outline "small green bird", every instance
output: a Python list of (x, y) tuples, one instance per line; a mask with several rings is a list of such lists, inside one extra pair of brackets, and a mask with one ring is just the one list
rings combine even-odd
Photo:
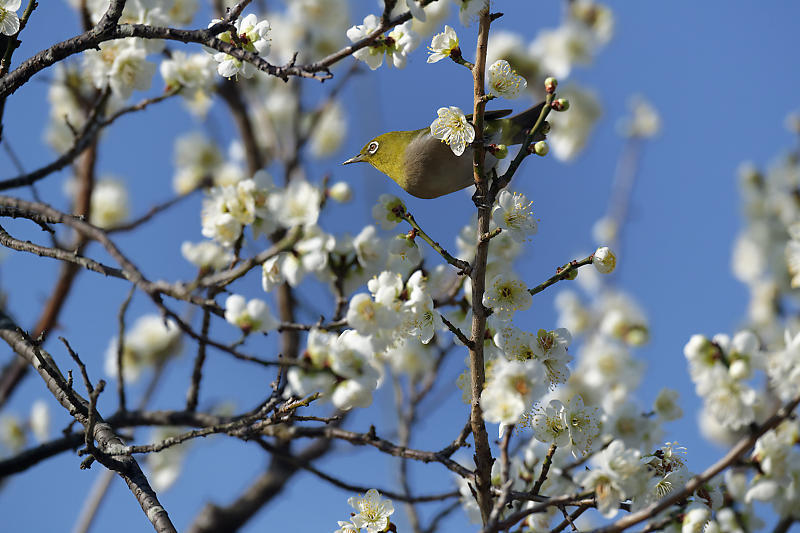
[[(366, 162), (391, 178), (406, 191), (416, 197), (426, 199), (434, 198), (460, 190), (473, 184), (473, 150), (469, 146), (461, 156), (456, 156), (447, 144), (432, 136), (430, 127), (417, 130), (388, 132), (373, 139), (363, 147), (357, 155), (347, 160), (343, 164)], [(510, 145), (521, 144), (541, 113), (544, 102), (510, 118), (503, 118), (510, 114), (512, 110), (496, 110), (485, 112), (484, 137), (492, 143)], [(498, 160), (487, 151), (486, 156), (486, 168), (491, 168)], [(537, 132), (534, 141), (543, 140), (545, 136)], [(471, 120), (472, 115), (467, 115), (467, 120)]]

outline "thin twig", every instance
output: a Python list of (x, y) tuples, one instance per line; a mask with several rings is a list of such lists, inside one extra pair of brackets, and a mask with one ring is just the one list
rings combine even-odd
[(119, 405), (119, 409), (124, 412), (126, 409), (126, 403), (124, 373), (125, 314), (132, 299), (136, 287), (131, 286), (127, 296), (120, 307), (118, 315), (117, 361), (117, 386)]
[(539, 495), (540, 490), (547, 478), (554, 454), (557, 448), (556, 444), (551, 444), (544, 459), (540, 475), (530, 493), (535, 496)]
[(565, 266), (558, 269), (556, 274), (552, 276), (540, 284), (528, 290), (531, 295), (534, 295), (562, 280), (571, 279), (577, 274), (577, 270), (581, 267), (592, 264), (593, 255), (592, 255), (580, 260), (574, 260), (565, 265)]

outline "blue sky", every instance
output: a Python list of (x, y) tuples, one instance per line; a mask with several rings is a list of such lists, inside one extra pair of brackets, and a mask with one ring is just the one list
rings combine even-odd
[[(636, 2), (608, 1), (616, 20), (615, 37), (590, 66), (576, 68), (569, 79), (596, 92), (604, 112), (584, 153), (569, 165), (549, 157), (528, 162), (510, 186), (531, 198), (541, 223), (518, 268), (532, 285), (548, 277), (556, 267), (593, 249), (591, 226), (605, 212), (613, 172), (624, 142), (614, 128), (632, 94), (643, 94), (661, 112), (662, 133), (645, 146), (614, 283), (629, 292), (646, 311), (651, 327), (651, 342), (637, 352), (648, 365), (640, 397), (647, 406), (663, 385), (680, 390), (685, 419), (667, 426), (667, 438), (688, 447), (690, 468), (698, 471), (722, 452), (700, 438), (693, 418), (698, 405), (681, 350), (691, 334), (734, 333), (745, 317), (748, 290), (730, 274), (730, 249), (741, 224), (736, 168), (745, 159), (763, 166), (798, 141), (783, 127), (786, 114), (800, 108), (800, 75), (790, 51), (798, 49), (797, 23), (800, 4), (785, 2)], [(321, 222), (330, 231), (359, 230), (350, 223), (366, 223), (374, 200), (383, 191), (401, 195), (418, 221), (447, 247), (474, 210), (468, 194), (455, 194), (433, 202), (412, 198), (370, 167), (339, 166), (339, 162), (357, 152), (366, 141), (383, 131), (413, 129), (429, 124), (437, 108), (448, 104), (469, 108), (472, 91), (467, 71), (447, 62), (428, 66), (420, 47), (404, 70), (386, 69), (360, 76), (344, 93), (351, 116), (348, 135), (340, 154), (311, 166), (312, 181), (330, 171), (334, 179), (348, 181), (357, 192), (351, 206), (333, 206)], [(174, 102), (122, 120), (107, 134), (98, 168), (124, 176), (130, 184), (134, 214), (171, 195), (173, 137), (197, 127)], [(80, 472), (75, 455), (62, 455), (8, 481), (0, 498), (0, 509), (10, 530), (53, 531), (69, 528), (100, 467)], [(266, 466), (268, 459), (255, 445), (214, 437), (192, 446), (184, 477), (160, 497), (179, 529), (184, 529), (206, 501), (225, 504)], [(100, 375), (103, 353), (116, 327), (116, 310), (128, 289), (124, 283), (83, 272), (75, 289), (83, 296), (66, 306), (62, 332)], [(290, 483), (279, 504), (266, 507), (243, 531), (328, 531), (349, 514), (348, 493), (301, 474)], [(177, 249), (184, 239), (200, 239), (199, 196), (146, 226), (137, 236), (119, 236), (118, 243), (148, 275), (169, 279), (189, 279), (194, 274)], [(3, 132), (28, 170), (54, 157), (41, 140), (47, 117), (45, 71), (7, 100)], [(9, 294), (9, 306), (21, 324), (30, 328), (58, 270), (54, 262), (8, 252), (0, 266), (0, 280)], [(238, 408), (248, 408), (261, 398), (272, 376), (216, 354), (209, 358), (206, 404), (235, 395)], [(341, 446), (341, 457), (321, 462), (321, 468), (358, 484), (396, 487), (396, 466), (373, 451)], [(15, 62), (77, 31), (77, 19), (64, 2), (41, 3), (26, 32)], [(428, 450), (448, 443), (466, 415), (465, 406), (434, 393), (414, 446)], [(493, 27), (519, 32), (529, 41), (539, 29), (557, 26), (561, 13), (559, 3), (497, 1), (505, 15)], [(144, 531), (148, 526), (128, 490), (117, 479), (99, 516), (96, 531)], [(167, 408), (181, 405), (194, 345), (189, 344), (181, 360), (170, 367), (152, 405)], [(349, 424), (358, 430), (390, 428), (393, 411), (390, 391), (384, 391), (369, 414), (358, 413)], [(526, 316), (531, 330), (555, 327), (554, 291), (544, 291)], [(451, 475), (437, 464), (411, 470), (425, 493), (451, 487)], [(8, 405), (8, 411), (25, 415), (32, 400), (47, 397), (41, 381), (32, 375)], [(38, 188), (46, 201), (65, 207), (61, 175), (49, 178)], [(374, 0), (350, 2), (353, 24), (376, 10)], [(50, 399), (55, 421), (53, 436), (67, 423), (66, 414)], [(260, 292), (258, 276), (247, 276), (240, 290), (254, 296)], [(153, 311), (140, 294), (134, 300), (130, 317)], [(0, 153), (0, 179), (15, 174), (5, 153)], [(451, 378), (460, 372), (461, 355), (452, 356), (445, 371)], [(476, 29), (456, 26), (463, 43), (474, 43)], [(47, 346), (64, 365), (66, 355), (53, 340)], [(108, 394), (106, 412), (113, 412), (114, 399)], [(403, 526), (402, 505), (396, 503), (398, 521)], [(343, 73), (349, 59), (333, 71)], [(217, 124), (224, 124), (223, 114), (216, 112)], [(513, 102), (518, 111), (529, 103)], [(461, 516), (450, 525), (465, 525)], [(153, 93), (162, 88), (156, 78)]]

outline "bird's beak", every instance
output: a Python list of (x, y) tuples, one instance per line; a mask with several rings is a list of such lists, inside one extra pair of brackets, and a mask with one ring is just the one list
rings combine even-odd
[(345, 165), (364, 161), (364, 155), (359, 153), (355, 156), (343, 162), (342, 165)]

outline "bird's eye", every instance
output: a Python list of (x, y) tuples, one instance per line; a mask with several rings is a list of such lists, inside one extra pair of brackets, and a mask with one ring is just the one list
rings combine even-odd
[(377, 141), (373, 141), (368, 145), (367, 150), (370, 155), (371, 155), (376, 153), (379, 147), (379, 143)]

